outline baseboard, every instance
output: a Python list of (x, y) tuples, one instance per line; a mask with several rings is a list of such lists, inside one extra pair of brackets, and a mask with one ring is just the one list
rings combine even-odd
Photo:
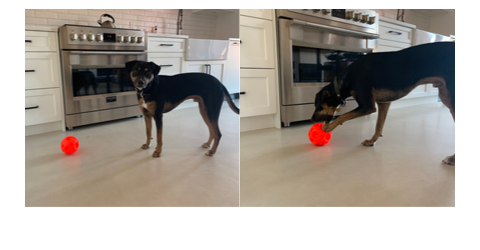
[(27, 126), (25, 128), (25, 136), (35, 135), (45, 133), (56, 131), (62, 131), (62, 121), (57, 121), (55, 122), (47, 123), (35, 125)]
[(240, 118), (240, 132), (244, 132), (268, 128), (274, 128), (275, 126), (275, 115), (263, 115), (261, 116), (257, 116)]

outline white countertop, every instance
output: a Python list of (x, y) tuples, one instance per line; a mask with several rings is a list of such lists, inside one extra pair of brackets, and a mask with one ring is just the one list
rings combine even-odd
[(152, 33), (147, 33), (147, 36), (150, 37), (159, 37), (174, 38), (187, 39), (190, 37), (187, 35), (180, 35), (168, 34)]
[(59, 27), (51, 26), (36, 26), (26, 25), (25, 28), (25, 30), (38, 31), (44, 31), (57, 32)]

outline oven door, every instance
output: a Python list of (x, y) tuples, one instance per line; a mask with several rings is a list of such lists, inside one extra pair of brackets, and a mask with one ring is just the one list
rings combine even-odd
[(281, 119), (285, 126), (289, 126), (290, 122), (310, 119), (314, 110), (314, 99), (319, 90), (330, 83), (336, 75), (362, 56), (373, 51), (374, 43), (372, 39), (377, 39), (378, 35), (319, 24), (309, 23), (292, 19), (278, 18), (280, 74), (281, 110)]
[(147, 56), (146, 52), (129, 52), (107, 51), (62, 51), (62, 62), (64, 81), (65, 111), (67, 115), (138, 105), (135, 90), (129, 76), (125, 70), (125, 63), (134, 60), (146, 60)]

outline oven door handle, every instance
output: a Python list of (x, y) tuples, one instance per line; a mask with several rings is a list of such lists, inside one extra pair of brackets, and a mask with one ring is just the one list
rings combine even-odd
[(146, 52), (123, 52), (101, 51), (103, 52), (95, 51), (71, 51), (70, 54), (74, 54), (89, 55), (145, 55), (148, 53)]
[(369, 39), (378, 39), (380, 35), (376, 34), (366, 33), (367, 32), (354, 31), (346, 29), (335, 27), (318, 24), (302, 21), (293, 19), (293, 24), (295, 24), (307, 26), (317, 28), (344, 33), (349, 34), (354, 36), (358, 36), (363, 37)]

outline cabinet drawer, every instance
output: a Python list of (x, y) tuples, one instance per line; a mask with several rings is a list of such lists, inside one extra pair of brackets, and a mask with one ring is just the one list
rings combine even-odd
[(161, 67), (160, 75), (174, 75), (182, 73), (182, 59), (184, 54), (182, 53), (148, 53), (148, 60), (153, 62)]
[(59, 61), (57, 53), (49, 52), (25, 52), (25, 89), (37, 89), (44, 88), (59, 87), (60, 82), (59, 75)]
[(240, 69), (240, 107), (241, 111), (240, 116), (245, 117), (273, 114), (277, 113), (277, 102), (275, 80), (275, 70), (271, 69)]
[(57, 43), (56, 34), (53, 32), (31, 31), (25, 31), (25, 51), (57, 51)]
[(385, 23), (381, 23), (379, 26), (379, 34), (381, 39), (384, 39), (393, 41), (406, 43), (410, 44), (412, 43), (412, 39), (413, 29), (396, 25), (395, 24)]
[(148, 41), (147, 48), (148, 52), (184, 52), (185, 50), (185, 39), (165, 38), (148, 37)]
[(240, 15), (248, 16), (253, 17), (265, 19), (269, 20), (273, 20), (274, 14), (274, 10), (272, 9), (240, 9)]
[(60, 88), (53, 88), (55, 89), (35, 90), (29, 90), (25, 91), (25, 126), (33, 125), (62, 120), (61, 107), (62, 104), (60, 96)]
[(273, 22), (249, 17), (240, 16), (240, 34), (241, 44), (240, 55), (240, 68), (275, 68), (274, 52), (274, 35)]

